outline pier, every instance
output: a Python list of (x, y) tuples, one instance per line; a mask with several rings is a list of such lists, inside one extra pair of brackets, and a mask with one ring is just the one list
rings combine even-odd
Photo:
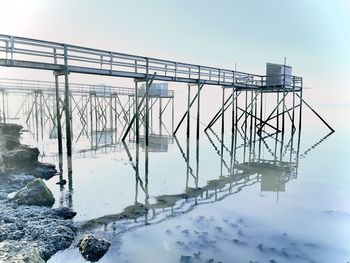
[[(159, 81), (164, 83), (173, 82), (185, 83), (188, 91), (188, 98), (186, 104), (186, 110), (175, 127), (172, 127), (172, 134), (176, 135), (185, 120), (187, 138), (191, 131), (190, 113), (193, 105), (197, 104), (195, 129), (197, 141), (199, 140), (201, 127), (200, 128), (201, 91), (209, 85), (222, 89), (222, 101), (221, 106), (211, 120), (206, 126), (204, 130), (213, 129), (219, 120), (221, 134), (237, 130), (252, 141), (268, 135), (281, 134), (282, 145), (288, 130), (290, 140), (292, 145), (295, 132), (301, 130), (303, 104), (307, 107), (333, 132), (333, 128), (303, 99), (303, 78), (291, 74), (291, 68), (285, 65), (267, 64), (267, 75), (262, 75), (226, 69), (126, 54), (117, 52), (34, 39), (5, 35), (0, 35), (0, 66), (23, 68), (52, 71), (54, 76), (54, 83), (48, 82), (42, 83), (42, 90), (55, 94), (56, 113), (51, 115), (53, 119), (56, 115), (56, 127), (59, 140), (62, 136), (62, 127), (65, 126), (67, 153), (68, 157), (72, 155), (72, 115), (75, 108), (79, 113), (82, 120), (86, 121), (87, 100), (97, 112), (105, 112), (108, 107), (114, 109), (120, 95), (126, 95), (130, 101), (127, 106), (122, 107), (124, 126), (121, 136), (117, 140), (125, 141), (132, 132), (138, 149), (141, 136), (143, 136), (147, 157), (151, 130), (150, 118), (152, 107), (157, 96), (151, 95), (152, 87)], [(69, 82), (69, 74), (84, 74), (108, 76), (133, 79), (135, 84), (134, 88), (125, 88), (107, 87), (109, 95), (106, 97), (106, 86), (103, 94), (98, 94), (99, 90), (95, 86), (74, 84)], [(82, 99), (82, 107), (78, 107), (74, 97), (75, 93), (88, 94), (89, 98)], [(5, 86), (2, 90), (2, 97), (6, 96), (6, 90), (19, 91), (25, 87)], [(266, 118), (264, 111), (267, 100), (271, 101), (272, 97), (275, 102), (270, 108)], [(231, 111), (231, 122), (228, 130), (225, 118), (227, 110)], [(170, 92), (163, 97), (168, 99), (173, 102), (174, 94)], [(160, 114), (163, 112), (161, 95), (159, 95)], [(63, 153), (62, 142), (59, 142), (59, 154)], [(42, 99), (40, 92), (35, 94), (34, 99)], [(109, 117), (121, 121), (120, 116)], [(144, 127), (144, 134), (140, 133), (140, 127)], [(61, 77), (65, 80), (62, 84), (58, 81)], [(3, 113), (6, 108), (3, 102)], [(174, 108), (171, 116), (174, 118)], [(136, 156), (140, 153), (136, 149)], [(192, 98), (191, 91), (195, 94)], [(95, 94), (93, 99), (90, 94)]]

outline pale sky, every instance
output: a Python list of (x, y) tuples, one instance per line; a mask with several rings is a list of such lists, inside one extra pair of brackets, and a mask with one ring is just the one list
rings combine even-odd
[[(293, 73), (304, 78), (305, 85), (311, 89), (306, 95), (313, 98), (314, 104), (325, 105), (350, 105), (349, 77), (350, 67), (350, 0), (296, 0), (292, 1), (270, 0), (222, 0), (216, 1), (200, 0), (179, 0), (175, 1), (155, 0), (114, 1), (80, 0), (0, 0), (1, 11), (0, 20), (0, 33), (48, 40), (121, 52), (224, 68), (234, 69), (234, 63), (238, 64), (238, 70), (263, 74), (266, 62), (282, 63), (286, 55), (288, 64), (293, 67)], [(44, 79), (49, 76), (38, 72), (23, 74), (12, 69), (0, 68), (0, 77), (20, 77)]]

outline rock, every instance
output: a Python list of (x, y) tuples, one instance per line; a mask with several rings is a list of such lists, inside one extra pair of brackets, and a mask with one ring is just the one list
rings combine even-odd
[(53, 211), (57, 216), (61, 217), (66, 220), (69, 219), (71, 219), (76, 216), (77, 213), (71, 209), (67, 207), (63, 207), (61, 208), (57, 208), (53, 209)]
[(59, 181), (55, 184), (60, 185), (64, 185), (68, 182), (64, 179)]
[(31, 242), (23, 241), (11, 241), (7, 240), (0, 243), (0, 262), (13, 263), (45, 263), (45, 262), (41, 257), (37, 247), (35, 243)]
[(6, 168), (22, 168), (31, 167), (35, 166), (38, 162), (38, 160), (39, 150), (36, 148), (32, 148), (27, 146), (21, 145), (20, 146), (15, 148), (11, 150), (6, 151), (2, 153), (3, 162)]
[(66, 249), (74, 242), (75, 234), (72, 229), (66, 226), (62, 225), (56, 225), (50, 224), (45, 227), (41, 226), (36, 229), (32, 228), (34, 233), (30, 233), (30, 237), (35, 237), (37, 241), (40, 245), (39, 250), (42, 258), (46, 261), (48, 260), (58, 251)]
[(193, 262), (192, 257), (191, 256), (181, 255), (180, 260), (178, 260), (182, 263), (189, 263)]
[(24, 231), (21, 225), (20, 224), (12, 223), (3, 223), (5, 224), (0, 224), (0, 242), (2, 242), (6, 240), (20, 240), (24, 235)]
[(72, 221), (66, 219), (74, 217), (76, 213), (68, 208), (62, 209), (51, 209), (50, 206), (54, 205), (55, 200), (51, 192), (46, 186), (42, 179), (35, 178), (50, 178), (57, 174), (55, 166), (38, 162), (38, 157), (39, 153), (38, 149), (20, 144), (19, 137), (22, 126), (14, 125), (0, 124), (0, 263), (4, 262), (9, 263), (41, 263), (50, 259), (50, 257), (59, 251), (68, 248), (74, 241), (77, 230)]
[(23, 126), (16, 124), (0, 123), (0, 135), (3, 134), (8, 134), (16, 136), (18, 136), (19, 138), (20, 132), (22, 130)]
[(51, 206), (54, 204), (55, 200), (51, 192), (47, 187), (44, 182), (43, 180), (38, 178), (30, 182), (23, 188), (16, 193), (12, 200), (16, 203), (20, 205), (26, 205), (47, 206)]
[(6, 150), (12, 150), (20, 145), (19, 139), (16, 137), (12, 135), (2, 135), (0, 138), (0, 140), (2, 144)]
[(83, 236), (78, 243), (79, 249), (83, 257), (87, 260), (92, 261), (90, 262), (95, 262), (102, 258), (104, 255), (108, 250), (111, 244), (108, 241), (101, 237), (96, 237), (90, 234)]
[(55, 165), (46, 163), (37, 163), (37, 164), (33, 170), (31, 172), (35, 177), (40, 178), (47, 180), (51, 178), (56, 175), (57, 175), (57, 171), (56, 170)]

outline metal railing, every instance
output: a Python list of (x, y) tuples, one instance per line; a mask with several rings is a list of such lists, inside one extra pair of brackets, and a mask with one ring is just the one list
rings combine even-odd
[(0, 34), (0, 59), (4, 59), (7, 66), (17, 66), (20, 64), (12, 62), (27, 62), (36, 63), (35, 67), (45, 69), (58, 70), (66, 67), (68, 71), (76, 72), (107, 75), (137, 78), (143, 78), (147, 75), (156, 73), (156, 80), (161, 80), (194, 83), (198, 82), (215, 85), (232, 86), (252, 88), (259, 88), (264, 87), (264, 76), (248, 73), (230, 70), (166, 60), (126, 54), (115, 52), (46, 41)]

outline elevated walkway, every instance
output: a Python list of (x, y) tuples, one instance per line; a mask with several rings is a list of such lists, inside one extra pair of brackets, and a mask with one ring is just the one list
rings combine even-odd
[(279, 91), (285, 89), (293, 89), (298, 90), (302, 89), (302, 77), (290, 76), (291, 80), (290, 85), (267, 85), (266, 76), (243, 72), (173, 61), (147, 57), (126, 54), (110, 51), (40, 40), (0, 34), (0, 66), (26, 68), (56, 71), (57, 72), (62, 72), (66, 71), (76, 73), (100, 75), (121, 77), (139, 79), (145, 79), (146, 77), (155, 73), (154, 80), (190, 83), (199, 83), (231, 87), (244, 90), (259, 90), (263, 89), (267, 92)]

